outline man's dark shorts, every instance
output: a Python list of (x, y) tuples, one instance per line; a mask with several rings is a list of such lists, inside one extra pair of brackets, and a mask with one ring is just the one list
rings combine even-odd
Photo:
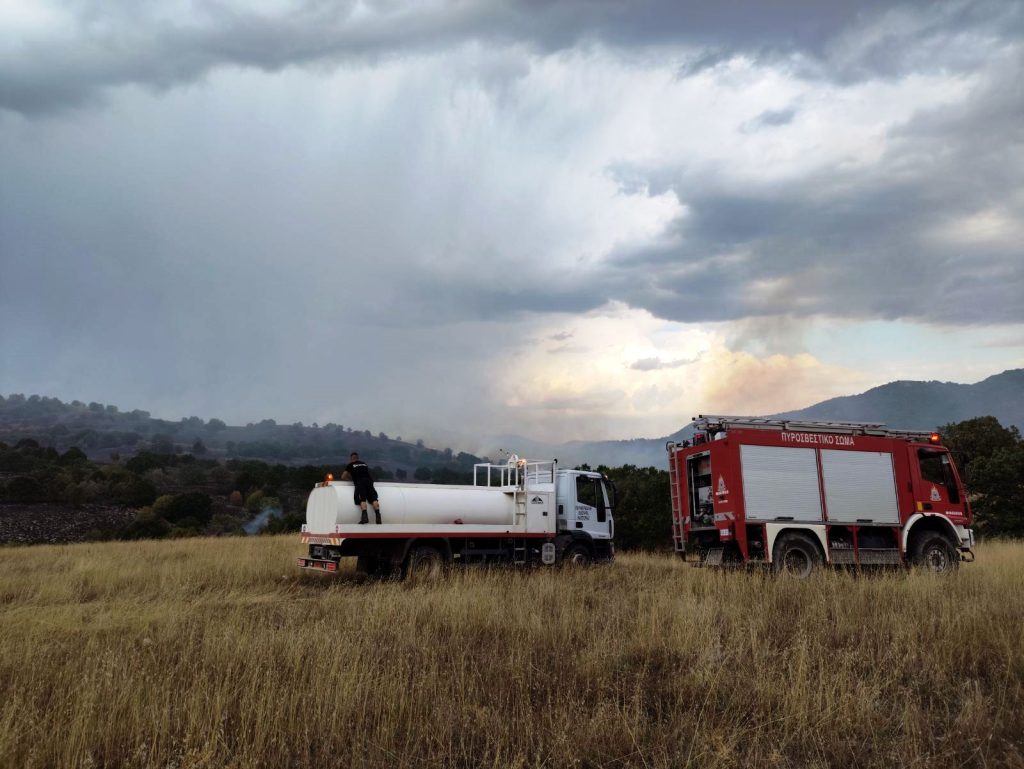
[(372, 482), (355, 483), (354, 496), (355, 505), (358, 505), (364, 501), (371, 503), (378, 501), (378, 495)]

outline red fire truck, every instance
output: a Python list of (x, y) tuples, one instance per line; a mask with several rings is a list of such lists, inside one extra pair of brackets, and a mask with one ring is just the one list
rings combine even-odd
[(853, 566), (915, 564), (939, 573), (956, 569), (961, 560), (974, 560), (970, 508), (952, 458), (936, 433), (895, 430), (876, 423), (796, 421), (764, 418), (700, 415), (694, 422), (693, 440), (668, 444), (674, 547), (679, 554), (696, 553), (701, 564), (760, 563), (796, 576), (806, 576), (827, 564)]

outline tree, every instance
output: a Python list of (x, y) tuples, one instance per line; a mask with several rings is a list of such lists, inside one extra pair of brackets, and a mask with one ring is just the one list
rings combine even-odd
[(134, 473), (143, 474), (153, 469), (165, 467), (170, 461), (166, 454), (156, 454), (144, 451), (129, 459), (125, 463), (126, 469)]
[(1020, 442), (1021, 436), (1016, 427), (1004, 428), (994, 416), (983, 416), (940, 427), (939, 431), (943, 438), (943, 442), (950, 449), (959, 468), (963, 470), (975, 459), (990, 456), (998, 449), (1011, 447)]
[(209, 430), (214, 431), (220, 431), (226, 429), (227, 426), (225, 422), (216, 418), (212, 418), (207, 421), (206, 425)]
[(432, 475), (430, 468), (424, 467), (418, 467), (414, 473), (414, 479), (421, 481), (428, 481), (431, 479)]
[(11, 502), (30, 503), (41, 501), (44, 495), (44, 490), (42, 485), (35, 478), (28, 476), (16, 476), (8, 482), (4, 497)]
[(170, 532), (171, 528), (168, 522), (150, 510), (142, 510), (135, 519), (124, 528), (121, 533), (122, 538), (131, 540), (142, 539), (152, 539), (166, 537)]
[(207, 495), (200, 492), (189, 492), (173, 496), (166, 495), (157, 499), (153, 506), (153, 512), (172, 523), (185, 524), (194, 520), (200, 524), (205, 524), (209, 522), (212, 516), (212, 499)]
[(164, 434), (155, 434), (152, 439), (150, 448), (153, 453), (160, 454), (170, 454), (174, 453), (174, 445), (171, 436)]
[(80, 463), (89, 461), (86, 454), (76, 447), (71, 447), (60, 457), (61, 464), (66, 465), (80, 464)]
[(192, 451), (193, 455), (199, 456), (207, 454), (207, 449), (201, 439), (197, 437), (194, 442), (192, 446)]
[(264, 492), (261, 490), (257, 490), (248, 495), (245, 501), (245, 506), (248, 511), (252, 513), (258, 513), (262, 508), (264, 497)]
[[(634, 548), (655, 549), (665, 547), (670, 540), (671, 515), (670, 510), (668, 472), (653, 467), (639, 468), (629, 464), (615, 469), (599, 468), (614, 482), (617, 493), (617, 506), (615, 512), (616, 545), (624, 549)], [(585, 466), (580, 469), (590, 469)]]
[(157, 497), (157, 490), (154, 484), (147, 479), (131, 473), (124, 473), (114, 476), (110, 483), (108, 493), (112, 501), (131, 507), (141, 507), (153, 504)]
[(1004, 428), (995, 417), (985, 416), (943, 426), (940, 430), (958, 465), (969, 497), (979, 533), (992, 536), (1009, 535), (1017, 536), (1024, 535), (1024, 444), (1016, 427)]
[(971, 487), (979, 496), (972, 506), (981, 530), (997, 535), (1024, 536), (1024, 443), (1018, 441), (1017, 445), (996, 449), (990, 456), (977, 458), (970, 465)]

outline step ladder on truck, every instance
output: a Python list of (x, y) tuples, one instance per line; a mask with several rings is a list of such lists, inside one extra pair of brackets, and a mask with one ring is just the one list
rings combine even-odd
[(962, 560), (973, 560), (972, 513), (953, 459), (938, 433), (893, 429), (879, 423), (701, 415), (693, 420), (693, 440), (667, 443), (671, 492), (673, 548), (680, 556), (695, 555), (698, 565), (762, 564), (776, 571), (803, 577), (827, 565), (858, 567), (889, 565), (918, 565), (939, 573), (955, 570)]

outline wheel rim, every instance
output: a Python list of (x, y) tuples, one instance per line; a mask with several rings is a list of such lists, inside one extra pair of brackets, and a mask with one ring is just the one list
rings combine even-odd
[(805, 577), (809, 575), (812, 567), (812, 563), (808, 554), (800, 549), (794, 548), (787, 551), (784, 558), (784, 568), (787, 574), (797, 577)]
[(569, 555), (569, 563), (575, 565), (586, 565), (589, 561), (588, 555), (580, 551), (575, 551)]
[(944, 546), (936, 544), (927, 548), (925, 552), (924, 563), (928, 570), (937, 573), (948, 571), (950, 564), (949, 554)]

